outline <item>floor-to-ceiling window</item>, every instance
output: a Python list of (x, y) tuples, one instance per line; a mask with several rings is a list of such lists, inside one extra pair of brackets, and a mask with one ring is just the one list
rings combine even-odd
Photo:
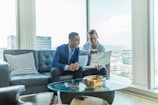
[(105, 44), (106, 51), (111, 50), (113, 51), (111, 59), (111, 64), (110, 62), (111, 68), (111, 73), (119, 75), (124, 76), (131, 78), (132, 72), (132, 43), (131, 24), (131, 0), (89, 0), (90, 2), (90, 10), (89, 8), (90, 16), (90, 28), (92, 29), (96, 29), (97, 33), (98, 31), (99, 39), (98, 39), (104, 46)]
[(16, 15), (15, 10), (15, 0), (0, 0), (0, 59), (3, 59), (2, 52), (5, 49), (16, 48), (15, 38), (16, 34), (16, 17), (15, 13)]
[[(138, 86), (142, 86), (148, 89), (154, 89), (150, 86), (154, 81), (150, 81), (152, 72), (150, 66), (153, 64), (150, 64), (150, 56), (149, 52), (150, 48), (147, 48), (149, 43), (150, 43), (148, 39), (150, 35), (149, 32), (150, 21), (148, 19), (150, 15), (148, 5), (150, 0), (89, 0), (89, 13), (86, 13), (86, 0), (36, 0), (35, 6), (36, 12), (36, 44), (38, 43), (35, 49), (55, 49), (59, 45), (63, 43), (67, 43), (68, 39), (68, 32), (75, 31), (79, 33), (81, 37), (80, 48), (86, 42), (87, 32), (86, 33), (87, 25), (86, 16), (90, 13), (89, 18), (90, 29), (96, 29), (98, 33), (100, 42), (105, 45), (107, 51), (112, 49), (113, 53), (111, 59), (111, 73), (114, 74), (130, 77), (133, 80), (133, 84)], [(1, 29), (0, 32), (0, 47), (1, 51), (7, 48), (15, 48), (16, 46), (9, 46), (12, 45), (17, 45), (9, 42), (14, 42), (16, 33), (15, 2), (14, 0), (4, 0), (0, 2), (0, 15), (1, 13), (0, 24)], [(157, 37), (158, 39), (157, 24), (158, 26), (157, 8), (158, 0), (154, 0), (154, 18), (155, 50), (154, 48), (155, 53), (155, 87), (157, 88), (158, 84), (157, 84), (158, 58), (157, 50), (158, 48)], [(27, 7), (19, 6), (21, 10)], [(20, 0), (20, 2), (24, 2), (24, 6), (25, 4), (24, 0)], [(131, 32), (131, 25), (134, 28)], [(134, 57), (131, 56), (134, 50)], [(24, 11), (20, 13), (26, 14)], [(130, 62), (134, 59), (134, 63)], [(131, 77), (132, 72), (134, 78)], [(131, 2), (133, 3), (131, 8)], [(132, 7), (132, 13), (130, 12)], [(24, 18), (22, 21), (26, 21)], [(10, 36), (11, 39), (7, 38)], [(8, 42), (12, 39), (13, 41)], [(132, 21), (131, 16), (133, 19)]]
[[(47, 46), (43, 48), (41, 47), (42, 45), (40, 45), (40, 49), (54, 49), (59, 45), (64, 43), (68, 43), (68, 34), (73, 31), (78, 32), (80, 35), (80, 48), (86, 41), (86, 1), (84, 0), (36, 0), (36, 35), (39, 39), (39, 41), (41, 40), (43, 41), (43, 46)], [(39, 49), (38, 47), (37, 49)]]

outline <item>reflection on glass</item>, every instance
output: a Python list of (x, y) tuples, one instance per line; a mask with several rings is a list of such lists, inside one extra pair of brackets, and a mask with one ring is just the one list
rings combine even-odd
[[(87, 93), (85, 92), (89, 93), (94, 92), (99, 92), (112, 91), (121, 89), (126, 88), (129, 86), (130, 86), (131, 82), (132, 81), (127, 78), (128, 77), (115, 76), (117, 75), (112, 75), (110, 79), (106, 80), (105, 79), (105, 83), (104, 81), (103, 84), (99, 86), (95, 86), (91, 87), (92, 86), (87, 86), (82, 78), (78, 79), (63, 81), (55, 82), (48, 84), (48, 88), (52, 90), (63, 92), (80, 92)], [(125, 82), (122, 82), (123, 81)]]

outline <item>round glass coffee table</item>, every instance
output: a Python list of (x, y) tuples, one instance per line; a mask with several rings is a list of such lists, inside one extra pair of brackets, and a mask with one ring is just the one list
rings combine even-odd
[(47, 85), (48, 88), (53, 91), (56, 91), (61, 94), (60, 95), (62, 103), (67, 104), (69, 104), (74, 97), (80, 95), (84, 95), (95, 96), (107, 100), (109, 104), (112, 104), (114, 97), (116, 89), (117, 90), (125, 89), (126, 88), (130, 86), (131, 82), (131, 80), (127, 79), (129, 78), (113, 75), (111, 75), (110, 79), (104, 81), (102, 85), (100, 86), (94, 87), (90, 87), (85, 84), (83, 79), (82, 78), (70, 80), (62, 81), (58, 82), (54, 82)]

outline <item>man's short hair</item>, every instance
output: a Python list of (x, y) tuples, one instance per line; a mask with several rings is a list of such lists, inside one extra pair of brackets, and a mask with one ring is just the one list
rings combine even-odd
[(96, 34), (97, 36), (97, 33), (95, 29), (91, 29), (89, 32), (89, 36), (90, 35)]
[(69, 39), (73, 39), (76, 35), (80, 35), (76, 32), (72, 32), (70, 33), (69, 34)]

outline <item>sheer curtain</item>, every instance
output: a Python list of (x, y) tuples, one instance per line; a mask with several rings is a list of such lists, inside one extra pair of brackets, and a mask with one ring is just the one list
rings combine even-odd
[(17, 28), (18, 48), (21, 49), (34, 49), (35, 47), (34, 48), (35, 44), (35, 0), (17, 0)]

